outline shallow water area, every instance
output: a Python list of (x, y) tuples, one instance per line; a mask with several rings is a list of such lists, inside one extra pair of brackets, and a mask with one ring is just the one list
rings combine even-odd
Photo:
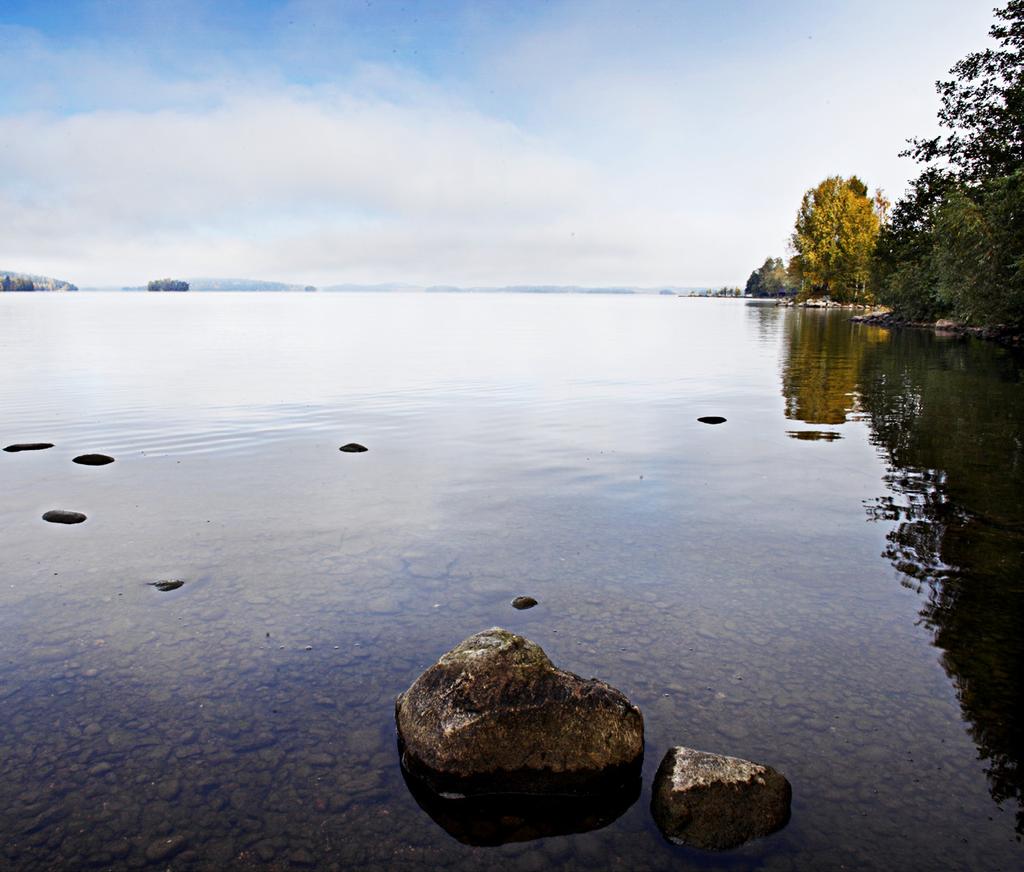
[[(743, 306), (741, 301), (621, 296), (78, 293), (0, 296), (0, 372), (0, 434), (3, 444), (46, 440), (56, 448), (0, 456), (0, 868), (515, 868), (1020, 868), (1022, 855), (1020, 677), (1024, 660), (1024, 368), (1012, 352), (979, 342), (849, 324), (848, 313)], [(498, 624), (540, 643), (558, 667), (613, 683), (644, 711), (647, 745), (640, 798), (552, 829), (508, 827), (411, 795), (395, 747), (394, 698), (440, 655), (474, 632)], [(664, 751), (676, 744), (766, 762), (793, 783), (792, 819), (782, 831), (722, 855), (681, 848), (664, 841), (650, 817), (650, 781)], [(88, 524), (44, 524), (40, 515), (58, 505), (82, 510)], [(118, 460), (100, 471), (70, 461), (97, 447)], [(527, 590), (541, 605), (521, 612), (510, 604)], [(338, 450), (353, 439), (372, 449), (355, 458)], [(711, 409), (728, 420), (720, 427), (697, 421)], [(153, 588), (159, 580), (185, 580), (176, 590)]]

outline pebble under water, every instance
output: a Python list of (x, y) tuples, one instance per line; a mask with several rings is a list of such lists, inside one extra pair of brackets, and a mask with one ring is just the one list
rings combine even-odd
[[(8, 453), (0, 464), (0, 868), (23, 869), (601, 869), (1018, 868), (1022, 860), (1020, 685), (1024, 466), (1016, 461), (1024, 418), (1020, 359), (984, 343), (849, 324), (844, 314), (681, 299), (415, 295), (78, 295), (0, 296), (0, 347), (0, 365), (10, 372), (27, 347), (60, 346), (76, 370), (43, 360), (20, 380), (0, 383), (0, 433), (40, 435), (62, 446), (34, 457)], [(442, 801), (407, 783), (398, 762), (394, 698), (460, 639), (495, 624), (536, 640), (559, 667), (612, 683), (644, 712), (646, 745), (641, 784), (604, 805)], [(782, 830), (724, 854), (673, 845), (662, 837), (650, 815), (650, 784), (661, 757), (675, 744), (759, 761), (778, 769), (793, 785), (792, 819)], [(53, 504), (85, 507), (90, 523), (73, 528), (38, 521)], [(67, 462), (97, 444), (118, 460), (101, 474)], [(374, 447), (359, 463), (339, 462), (337, 445), (350, 432)], [(694, 415), (715, 408), (743, 426), (705, 428)], [(509, 608), (524, 589), (543, 607)]]

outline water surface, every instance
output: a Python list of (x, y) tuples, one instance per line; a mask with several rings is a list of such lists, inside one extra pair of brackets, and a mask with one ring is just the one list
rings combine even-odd
[[(1017, 868), (1022, 861), (1020, 679), (1024, 656), (1024, 396), (1021, 361), (1002, 349), (968, 340), (850, 325), (846, 315), (677, 298), (396, 295), (80, 295), (0, 295), (0, 442), (55, 442), (53, 449), (0, 456), (0, 864), (13, 868), (492, 868)], [(402, 779), (395, 746), (393, 700), (426, 666), (467, 635), (495, 624), (530, 636), (563, 668), (612, 682), (644, 710), (647, 738), (644, 789), (634, 803), (590, 822), (601, 828), (496, 845), (467, 844), (460, 822), (430, 817)], [(649, 819), (650, 779), (665, 750), (675, 743), (750, 758), (778, 767), (794, 784), (793, 819), (783, 831), (721, 856), (668, 845)], [(46, 525), (40, 515), (58, 507), (88, 514), (78, 526)], [(104, 468), (71, 463), (85, 452), (116, 457)], [(518, 594), (540, 600), (527, 612), (510, 607)], [(338, 452), (349, 441), (368, 446), (366, 454)], [(728, 419), (712, 428), (696, 420), (710, 414)]]

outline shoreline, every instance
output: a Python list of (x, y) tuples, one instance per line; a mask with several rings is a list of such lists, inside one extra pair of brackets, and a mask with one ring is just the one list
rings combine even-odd
[(969, 336), (1017, 349), (1024, 347), (1024, 328), (1000, 325), (971, 326), (948, 319), (941, 319), (934, 321), (917, 321), (901, 318), (890, 311), (877, 310), (861, 315), (854, 315), (849, 320), (856, 323), (862, 323), (894, 329), (926, 329), (946, 335)]

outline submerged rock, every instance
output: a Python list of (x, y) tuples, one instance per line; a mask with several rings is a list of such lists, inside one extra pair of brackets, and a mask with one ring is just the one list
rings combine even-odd
[(101, 454), (84, 454), (73, 458), (73, 462), (77, 464), (93, 466), (100, 466), (109, 464), (115, 462), (114, 458)]
[(720, 416), (704, 416), (697, 418), (698, 422), (715, 425), (725, 423), (727, 419)]
[(359, 453), (369, 451), (366, 447), (357, 443), (349, 443), (340, 447), (340, 451), (348, 453)]
[(25, 451), (32, 451), (48, 449), (54, 447), (53, 443), (19, 443), (6, 446), (3, 450), (6, 452), (13, 453)]
[(637, 778), (643, 751), (643, 719), (639, 710), (620, 691), (597, 679), (585, 679), (554, 667), (541, 647), (525, 638), (497, 627), (468, 637), (427, 670), (395, 702), (402, 766), (437, 793), (453, 796), (476, 794), (514, 793), (564, 795), (602, 794), (619, 789)]
[(85, 514), (78, 512), (63, 510), (52, 510), (43, 514), (42, 519), (51, 523), (70, 524), (76, 524), (84, 522), (88, 518)]
[(186, 841), (185, 836), (181, 835), (175, 835), (160, 838), (154, 841), (146, 848), (145, 856), (148, 861), (153, 862), (166, 860), (178, 853), (185, 847)]
[(179, 579), (172, 579), (170, 580), (162, 580), (149, 583), (149, 585), (154, 587), (161, 592), (166, 592), (176, 590), (184, 585), (184, 581)]
[(684, 747), (674, 747), (667, 752), (656, 773), (652, 793), (651, 811), (664, 836), (674, 842), (707, 850), (723, 850), (736, 847), (751, 839), (766, 835), (784, 826), (789, 817), (791, 787), (787, 779), (771, 767), (736, 758), (699, 751)]
[(537, 605), (538, 601), (532, 597), (528, 596), (518, 596), (511, 601), (511, 605), (518, 610), (522, 610), (529, 609)]

